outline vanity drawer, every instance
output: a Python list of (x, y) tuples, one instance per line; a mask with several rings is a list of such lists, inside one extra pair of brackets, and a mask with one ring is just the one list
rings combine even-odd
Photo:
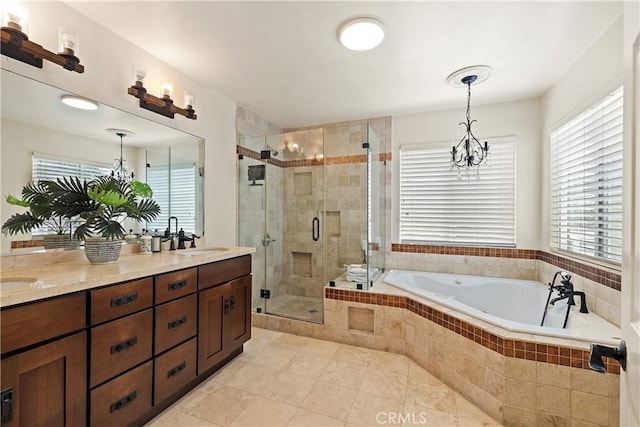
[(91, 341), (90, 358), (91, 362), (90, 375), (90, 386), (93, 387), (144, 361), (152, 357), (152, 323), (153, 311), (149, 309), (142, 312), (92, 328), (91, 333)]
[(159, 275), (155, 279), (155, 300), (156, 304), (160, 304), (189, 294), (195, 292), (197, 288), (197, 268), (183, 270)]
[(189, 338), (197, 334), (197, 295), (193, 294), (186, 297), (155, 307), (155, 353), (156, 355)]
[(94, 427), (109, 426), (127, 426), (152, 409), (151, 395), (152, 381), (152, 362), (148, 361), (147, 363), (91, 391), (90, 396), (90, 425)]
[(120, 284), (96, 290), (91, 291), (91, 325), (97, 324), (129, 314), (150, 307), (153, 303), (153, 278), (147, 278)]
[(1, 339), (1, 350), (3, 354), (65, 334), (80, 330), (86, 327), (86, 295), (84, 291), (66, 296), (57, 297), (49, 300), (29, 304), (17, 307), (10, 307), (1, 311), (0, 333)]
[(251, 254), (239, 257), (233, 258), (208, 264), (199, 267), (198, 288), (200, 290), (219, 285), (240, 277), (251, 274)]
[(155, 359), (154, 385), (154, 404), (158, 404), (179, 390), (190, 381), (196, 377), (196, 337)]

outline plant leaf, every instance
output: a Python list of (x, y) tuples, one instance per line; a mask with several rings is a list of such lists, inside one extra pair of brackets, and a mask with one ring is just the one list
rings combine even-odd
[(150, 198), (153, 196), (153, 192), (150, 186), (146, 183), (139, 181), (132, 181), (129, 185), (132, 193), (136, 196), (146, 198)]
[(33, 216), (31, 212), (25, 212), (12, 215), (2, 226), (2, 231), (5, 235), (9, 234), (14, 235), (20, 233), (27, 233), (43, 224), (43, 220)]
[(29, 208), (30, 206), (29, 202), (19, 199), (14, 196), (10, 194), (6, 196), (6, 202), (12, 205), (19, 206)]

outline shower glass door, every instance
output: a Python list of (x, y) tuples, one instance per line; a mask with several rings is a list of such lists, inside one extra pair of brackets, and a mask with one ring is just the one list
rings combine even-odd
[(257, 251), (253, 258), (253, 309), (259, 312), (314, 322), (322, 322), (322, 307), (324, 279), (324, 184), (323, 129), (308, 130), (255, 138), (242, 138), (239, 142), (238, 179), (238, 208), (239, 216), (238, 239), (240, 245), (253, 246)]

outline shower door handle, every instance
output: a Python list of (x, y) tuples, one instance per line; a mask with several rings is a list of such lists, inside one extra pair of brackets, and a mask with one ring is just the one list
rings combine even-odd
[(314, 217), (312, 221), (312, 237), (313, 241), (318, 241), (319, 239), (320, 230), (319, 225), (320, 227), (320, 222), (318, 217)]

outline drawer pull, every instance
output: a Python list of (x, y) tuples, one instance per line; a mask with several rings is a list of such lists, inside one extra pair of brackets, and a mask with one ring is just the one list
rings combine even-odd
[(175, 291), (184, 287), (187, 285), (187, 281), (185, 280), (181, 280), (183, 281), (174, 282), (169, 284), (168, 286), (168, 290), (171, 291)]
[(138, 295), (137, 291), (132, 293), (112, 298), (111, 301), (111, 307), (117, 307), (129, 304), (137, 300)]
[(115, 344), (111, 346), (111, 354), (125, 350), (133, 346), (137, 343), (137, 336), (135, 336), (130, 338), (125, 341)]
[(168, 371), (167, 372), (167, 378), (169, 378), (179, 374), (186, 368), (186, 362), (183, 362)]
[(131, 404), (137, 396), (137, 391), (133, 391), (133, 392), (119, 400), (110, 405), (110, 413), (120, 410)]
[(187, 316), (186, 315), (169, 322), (168, 323), (168, 329), (173, 329), (178, 327), (184, 324), (187, 320)]

